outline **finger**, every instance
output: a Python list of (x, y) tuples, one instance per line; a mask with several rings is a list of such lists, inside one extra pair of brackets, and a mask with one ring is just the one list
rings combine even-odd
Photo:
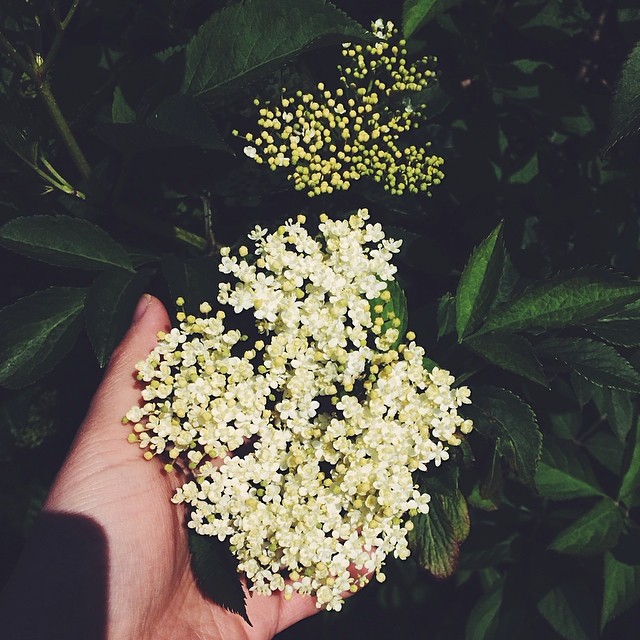
[[(118, 434), (113, 436), (126, 441), (126, 433), (124, 439), (121, 424), (122, 418), (130, 408), (140, 401), (140, 386), (136, 378), (135, 364), (146, 358), (157, 342), (158, 331), (167, 331), (170, 326), (169, 316), (162, 303), (155, 297), (145, 294), (140, 299), (134, 313), (131, 325), (123, 339), (113, 353), (103, 379), (93, 399), (82, 429), (83, 435), (107, 437), (111, 434)], [(106, 429), (105, 425), (118, 425), (120, 429)]]
[(282, 598), (277, 627), (277, 634), (298, 622), (319, 612), (316, 602), (316, 598), (309, 595), (302, 595), (294, 592), (289, 600)]

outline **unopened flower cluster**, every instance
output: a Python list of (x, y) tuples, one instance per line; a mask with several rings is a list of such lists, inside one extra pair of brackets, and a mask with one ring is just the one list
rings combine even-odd
[(271, 169), (288, 168), (288, 176), (297, 190), (304, 191), (310, 196), (348, 189), (354, 181), (366, 176), (383, 184), (385, 189), (393, 194), (428, 192), (431, 185), (439, 184), (444, 176), (442, 170), (443, 158), (429, 153), (430, 141), (423, 146), (401, 145), (400, 136), (418, 126), (425, 104), (413, 104), (412, 99), (427, 87), (436, 75), (429, 67), (428, 57), (411, 64), (407, 60), (406, 41), (397, 38), (397, 30), (392, 23), (379, 20), (371, 25), (378, 42), (366, 46), (348, 43), (343, 45), (343, 55), (349, 62), (341, 69), (341, 87), (333, 91), (323, 83), (317, 84), (317, 92), (289, 92), (283, 88), (280, 104), (255, 104), (260, 107), (258, 124), (261, 130), (258, 134), (247, 133), (243, 136), (248, 143), (243, 152), (259, 164), (266, 163)]
[(398, 332), (399, 320), (390, 309), (390, 288), (396, 269), (390, 261), (401, 242), (387, 239), (380, 225), (367, 223), (368, 213), (362, 209), (346, 220), (331, 220), (323, 213), (315, 238), (306, 231), (304, 216), (288, 221), (272, 234), (257, 226), (248, 236), (256, 245), (252, 254), (242, 246), (235, 255), (223, 249), (220, 270), (235, 282), (220, 284), (218, 302), (247, 317), (256, 331), (252, 339), (239, 330), (224, 328), (225, 313), (201, 304), (202, 318), (178, 313), (179, 327), (159, 336), (158, 346), (138, 367), (144, 403), (131, 409), (125, 419), (134, 426), (129, 441), (139, 443), (147, 460), (162, 453), (175, 464), (188, 465), (194, 477), (177, 491), (173, 500), (190, 506), (189, 526), (199, 533), (228, 541), (254, 591), (265, 593), (282, 590), (287, 598), (294, 592), (315, 595), (318, 607), (341, 609), (344, 591), (356, 591), (374, 575), (384, 581), (383, 564), (388, 553), (402, 559), (409, 557), (407, 534), (413, 527), (409, 516), (428, 512), (430, 496), (420, 491), (412, 474), (448, 459), (448, 447), (457, 445), (473, 425), (458, 415), (457, 408), (470, 400), (468, 388), (452, 388), (453, 378), (446, 370), (423, 368), (424, 351), (410, 331), (403, 342)]

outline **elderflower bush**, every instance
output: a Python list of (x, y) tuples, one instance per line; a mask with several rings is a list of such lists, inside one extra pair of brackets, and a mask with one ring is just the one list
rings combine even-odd
[(244, 153), (259, 164), (265, 163), (273, 170), (283, 167), (289, 169), (288, 178), (297, 190), (305, 191), (311, 197), (336, 190), (347, 190), (355, 180), (368, 177), (381, 184), (392, 194), (428, 192), (431, 186), (439, 184), (444, 176), (441, 168), (445, 159), (429, 153), (430, 141), (423, 146), (400, 143), (400, 136), (419, 126), (426, 104), (413, 104), (412, 98), (428, 87), (435, 77), (435, 72), (428, 68), (431, 59), (424, 58), (411, 64), (407, 60), (406, 41), (398, 38), (398, 32), (392, 22), (377, 20), (371, 25), (378, 42), (366, 46), (344, 43), (342, 52), (348, 63), (341, 68), (340, 85), (334, 92), (322, 82), (317, 84), (317, 93), (298, 91), (292, 94), (283, 88), (280, 105), (254, 103), (260, 107), (257, 124), (262, 130), (257, 134), (247, 133), (243, 136), (249, 144), (244, 147)]
[(201, 534), (228, 541), (254, 591), (313, 594), (319, 607), (340, 610), (344, 592), (358, 590), (373, 574), (384, 581), (383, 565), (386, 555), (408, 558), (407, 534), (413, 527), (410, 516), (429, 511), (429, 495), (420, 491), (413, 474), (449, 459), (448, 446), (457, 446), (472, 427), (456, 410), (470, 399), (467, 387), (452, 389), (453, 377), (445, 370), (423, 368), (424, 352), (409, 331), (406, 342), (400, 340), (397, 318), (385, 310), (396, 270), (390, 261), (402, 242), (387, 239), (380, 225), (367, 223), (368, 213), (364, 208), (343, 222), (322, 215), (317, 238), (306, 231), (303, 216), (288, 221), (272, 234), (257, 226), (248, 236), (256, 244), (252, 256), (244, 246), (234, 255), (223, 249), (220, 270), (235, 280), (219, 286), (218, 301), (238, 314), (249, 314), (256, 334), (250, 339), (238, 329), (225, 327), (226, 314), (203, 302), (201, 318), (178, 313), (179, 327), (159, 336), (159, 344), (145, 361), (138, 363), (138, 378), (145, 383), (142, 406), (133, 407), (125, 417), (134, 426), (129, 439), (145, 450), (144, 457), (169, 456), (168, 472), (176, 463), (190, 468), (194, 478), (178, 489), (172, 501), (190, 507), (189, 527)]

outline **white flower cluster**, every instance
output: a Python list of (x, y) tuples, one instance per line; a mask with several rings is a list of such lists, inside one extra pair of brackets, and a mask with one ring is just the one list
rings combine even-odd
[(224, 329), (224, 311), (211, 316), (209, 303), (201, 305), (202, 318), (179, 313), (180, 327), (159, 336), (158, 346), (138, 367), (140, 380), (145, 381), (144, 404), (131, 409), (125, 418), (134, 425), (130, 440), (139, 443), (147, 459), (162, 453), (189, 466), (195, 479), (178, 489), (173, 501), (191, 506), (190, 527), (199, 533), (228, 541), (254, 591), (313, 594), (319, 608), (340, 609), (345, 591), (356, 591), (374, 574), (383, 581), (382, 565), (389, 552), (400, 558), (408, 557), (407, 533), (413, 528), (409, 516), (429, 511), (429, 495), (420, 492), (412, 474), (449, 458), (447, 445), (456, 446), (473, 425), (459, 416), (456, 408), (470, 400), (468, 388), (451, 389), (454, 378), (445, 370), (423, 368), (424, 352), (407, 333), (408, 343), (399, 343), (399, 319), (384, 311), (396, 268), (389, 262), (401, 243), (386, 238), (380, 225), (367, 223), (368, 213), (363, 209), (344, 221), (335, 221), (322, 214), (318, 237), (312, 237), (304, 227), (304, 217), (289, 221), (271, 235), (257, 226), (249, 236), (256, 246), (253, 256), (242, 246), (236, 257), (225, 249), (219, 270), (234, 277), (236, 284), (221, 284), (217, 300), (238, 312), (250, 312), (258, 333), (251, 342), (240, 331)]

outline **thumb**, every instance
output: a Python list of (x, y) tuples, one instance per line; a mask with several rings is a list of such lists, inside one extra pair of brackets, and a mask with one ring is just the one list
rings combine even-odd
[[(121, 422), (122, 418), (130, 408), (140, 401), (140, 385), (136, 378), (135, 364), (146, 358), (157, 342), (158, 331), (167, 331), (170, 327), (169, 315), (163, 305), (157, 298), (145, 293), (137, 304), (129, 330), (113, 353), (103, 379), (92, 401), (80, 434), (95, 437), (108, 438), (110, 434), (119, 439), (123, 437)], [(109, 425), (118, 425), (119, 429), (111, 429)], [(95, 432), (100, 429), (100, 434)]]
[(79, 501), (68, 497), (78, 497), (76, 489), (79, 478), (86, 478), (88, 474), (104, 471), (115, 464), (139, 459), (139, 451), (128, 443), (122, 420), (127, 411), (140, 400), (140, 386), (136, 378), (135, 364), (145, 358), (157, 343), (157, 331), (169, 329), (169, 317), (162, 303), (146, 293), (138, 303), (129, 329), (120, 344), (114, 351), (103, 379), (93, 398), (86, 417), (76, 436), (69, 453), (55, 481), (46, 504), (47, 508), (54, 510), (62, 506), (68, 510)]

